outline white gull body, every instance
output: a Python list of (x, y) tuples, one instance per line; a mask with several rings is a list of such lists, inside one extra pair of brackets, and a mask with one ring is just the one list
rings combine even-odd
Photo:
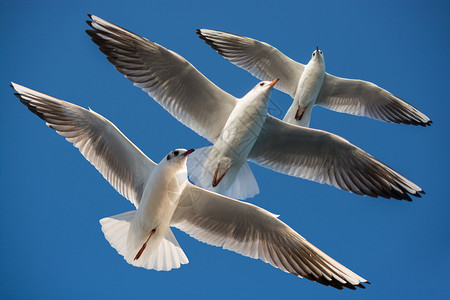
[(176, 149), (172, 151), (157, 164), (152, 161), (122, 134), (109, 120), (94, 112), (13, 83), (11, 84), (22, 103), (75, 146), (95, 167), (116, 190), (135, 205), (136, 210), (117, 215), (100, 220), (106, 239), (130, 264), (148, 269), (167, 270), (178, 268), (189, 261), (171, 231), (170, 226), (176, 227), (203, 242), (236, 252), (249, 257), (262, 260), (283, 271), (340, 289), (344, 287), (352, 289), (362, 286), (368, 281), (343, 266), (314, 246), (270, 212), (251, 204), (239, 201), (196, 187), (187, 181), (186, 158), (194, 150)]
[(267, 116), (267, 111), (270, 94), (273, 86), (278, 80), (271, 82), (262, 82), (258, 84), (248, 93), (243, 98), (239, 100), (231, 113), (218, 138), (213, 146), (200, 149), (188, 162), (189, 169), (192, 173), (191, 180), (197, 184), (207, 189), (241, 199), (253, 196), (259, 192), (258, 186), (249, 167), (246, 162), (248, 156), (259, 136)]
[(296, 125), (309, 127), (312, 109), (315, 104), (321, 89), (325, 75), (325, 64), (322, 51), (317, 48), (313, 53), (310, 62), (305, 67), (300, 77), (295, 95), (294, 100), (288, 111), (283, 119), (283, 121)]
[(196, 185), (239, 199), (250, 198), (260, 191), (246, 160), (250, 160), (278, 172), (327, 184), (362, 195), (411, 200), (409, 194), (419, 197), (423, 190), (412, 182), (339, 136), (323, 131), (292, 125), (277, 119), (267, 114), (267, 104), (272, 87), (283, 84), (282, 80), (264, 81), (255, 86), (247, 95), (239, 99), (223, 91), (204, 76), (180, 55), (149, 40), (95, 16), (90, 16), (92, 20), (87, 22), (93, 29), (86, 31), (114, 66), (138, 87), (147, 93), (177, 119), (210, 141), (214, 145), (197, 150), (188, 160), (189, 177)]
[(248, 71), (253, 75), (262, 80), (268, 80), (272, 78), (280, 78), (280, 82), (275, 88), (290, 95), (294, 100), (283, 120), (301, 126), (309, 126), (312, 108), (316, 104), (335, 111), (339, 112), (368, 117), (383, 121), (424, 126), (431, 125), (432, 121), (424, 114), (408, 103), (387, 91), (370, 82), (337, 77), (325, 72), (325, 64), (323, 54), (318, 48), (313, 53), (311, 60), (306, 66), (291, 59), (269, 44), (249, 38), (221, 31), (206, 29), (198, 29), (197, 32), (201, 38), (221, 55), (232, 63)]

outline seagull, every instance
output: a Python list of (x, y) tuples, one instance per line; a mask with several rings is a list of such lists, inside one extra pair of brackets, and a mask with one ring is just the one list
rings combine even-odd
[(259, 79), (264, 80), (277, 77), (280, 81), (276, 88), (290, 95), (294, 100), (283, 120), (292, 124), (309, 127), (312, 109), (315, 104), (338, 112), (373, 118), (382, 121), (424, 126), (431, 125), (432, 121), (427, 116), (411, 105), (387, 91), (370, 82), (359, 80), (347, 79), (334, 76), (325, 72), (324, 53), (317, 46), (309, 62), (306, 66), (291, 59), (269, 44), (245, 37), (225, 32), (206, 29), (197, 29), (197, 35), (221, 55), (232, 63), (246, 70)]
[(236, 98), (216, 86), (180, 55), (138, 35), (93, 15), (89, 15), (92, 21), (86, 21), (92, 29), (86, 31), (119, 72), (152, 97), (179, 121), (210, 141), (214, 145), (198, 149), (188, 160), (189, 179), (198, 186), (234, 198), (243, 200), (259, 193), (259, 187), (247, 163), (247, 159), (268, 168), (281, 173), (331, 185), (361, 195), (410, 200), (410, 194), (419, 198), (423, 192), (420, 187), (339, 136), (323, 131), (288, 124), (267, 114), (268, 102), (272, 89), (284, 79), (260, 82), (242, 98)]
[(197, 187), (188, 182), (186, 161), (188, 156), (195, 150), (175, 149), (156, 164), (122, 134), (116, 126), (98, 113), (36, 91), (11, 82), (16, 95), (28, 109), (45, 121), (48, 126), (64, 137), (80, 150), (81, 154), (92, 164), (117, 191), (135, 205), (136, 210), (101, 219), (102, 230), (107, 240), (129, 264), (142, 268), (169, 271), (189, 262), (169, 227), (176, 227), (202, 242), (227, 249), (255, 259), (259, 259), (286, 272), (339, 289), (345, 287), (350, 289), (365, 288), (363, 284), (368, 282), (336, 261), (314, 246), (273, 214), (252, 204), (232, 199)]

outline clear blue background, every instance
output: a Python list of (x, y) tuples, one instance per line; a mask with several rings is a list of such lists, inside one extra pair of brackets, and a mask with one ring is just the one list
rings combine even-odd
[[(450, 232), (448, 188), (449, 152), (449, 67), (450, 5), (445, 1), (249, 1), (166, 1), (4, 1), (0, 2), (0, 142), (0, 180), (1, 190), (0, 213), (0, 298), (58, 299), (83, 298), (185, 299), (276, 298), (312, 298), (321, 299), (338, 297), (365, 299), (400, 298), (441, 298), (448, 294)], [(182, 55), (221, 88), (240, 98), (259, 81), (222, 58), (195, 35), (195, 28), (208, 28), (228, 31), (268, 42), (296, 60), (306, 64), (317, 44), (324, 51), (327, 71), (337, 76), (367, 80), (387, 89), (417, 107), (435, 122), (428, 128), (391, 124), (314, 108), (311, 126), (341, 135), (421, 186), (428, 194), (410, 203), (390, 199), (362, 197), (327, 186), (283, 175), (251, 164), (262, 191), (252, 202), (280, 215), (281, 219), (326, 253), (373, 283), (366, 290), (340, 291), (290, 275), (261, 262), (201, 243), (176, 230), (175, 235), (190, 260), (189, 264), (170, 272), (149, 271), (128, 265), (104, 239), (98, 219), (131, 210), (133, 206), (118, 194), (74, 148), (28, 111), (13, 95), (8, 85), (12, 81), (85, 107), (90, 107), (112, 121), (153, 160), (158, 161), (173, 148), (207, 146), (207, 141), (175, 120), (153, 100), (118, 73), (85, 33), (87, 13), (95, 14), (148, 38)], [(277, 91), (272, 94), (273, 101), (284, 113), (292, 102), (288, 96)]]

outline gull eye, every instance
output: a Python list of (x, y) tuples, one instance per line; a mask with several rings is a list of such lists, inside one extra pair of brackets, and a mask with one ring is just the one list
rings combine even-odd
[(324, 52), (320, 51), (319, 50), (320, 54), (324, 54), (322, 53)]
[(313, 56), (315, 56), (315, 52), (313, 52)]
[(180, 151), (175, 150), (177, 151), (174, 151), (174, 155), (177, 156), (178, 156), (179, 152)]
[(171, 158), (170, 154), (168, 155), (167, 156), (167, 160), (168, 162)]
[(263, 86), (264, 86), (264, 82), (262, 82), (258, 85)]

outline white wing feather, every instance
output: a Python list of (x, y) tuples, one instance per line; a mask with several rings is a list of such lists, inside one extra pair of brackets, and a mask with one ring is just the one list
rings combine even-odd
[(390, 198), (411, 200), (408, 193), (419, 198), (423, 190), (415, 184), (362, 150), (341, 137), (324, 131), (292, 125), (279, 120), (273, 117), (268, 116), (259, 137), (249, 155), (248, 159), (263, 166), (281, 173), (331, 185), (354, 193), (376, 197), (380, 196)]
[(109, 61), (136, 86), (144, 90), (178, 120), (212, 142), (216, 140), (219, 135), (236, 103), (236, 98), (223, 91), (209, 80), (181, 56), (145, 38), (139, 36), (118, 26), (92, 15), (88, 23), (94, 30), (86, 30), (92, 39), (107, 56)]
[[(424, 126), (431, 125), (432, 121), (427, 116), (411, 105), (387, 91), (372, 83), (366, 81), (341, 78), (332, 75), (326, 74), (321, 91), (315, 104), (340, 112), (369, 117), (383, 121)], [(304, 69), (303, 65), (291, 59), (269, 44), (246, 37), (220, 31), (205, 29), (199, 29), (196, 34), (221, 55), (232, 63), (246, 70), (256, 77), (263, 80), (271, 80), (275, 78), (281, 78), (275, 87), (280, 90), (294, 97), (297, 89), (300, 77)]]
[(276, 88), (294, 97), (300, 77), (304, 69), (304, 65), (291, 59), (274, 47), (266, 43), (249, 38), (225, 32), (206, 29), (198, 29), (196, 34), (221, 55), (232, 63), (246, 70), (261, 80), (268, 80), (281, 79), (276, 83)]
[(179, 204), (172, 218), (171, 225), (176, 227), (203, 242), (242, 254), (269, 263), (273, 266), (289, 273), (341, 289), (343, 286), (354, 289), (354, 286), (364, 287), (360, 284), (368, 281), (349, 270), (315, 247), (291, 228), (279, 220), (276, 215), (254, 205), (229, 198), (188, 184), (181, 195)]
[(338, 112), (347, 113), (360, 116), (364, 116), (383, 121), (424, 126), (431, 125), (432, 121), (427, 116), (411, 105), (396, 96), (372, 83), (366, 81), (340, 78), (326, 73), (321, 91), (317, 99), (316, 104)]
[(153, 169), (156, 164), (144, 154), (118, 130), (116, 126), (102, 116), (92, 111), (16, 84), (12, 83), (12, 87), (17, 91), (16, 95), (27, 108), (46, 122), (48, 126), (54, 129), (80, 150), (81, 154), (90, 162), (119, 193), (129, 200), (137, 207), (139, 203), (144, 187)]

